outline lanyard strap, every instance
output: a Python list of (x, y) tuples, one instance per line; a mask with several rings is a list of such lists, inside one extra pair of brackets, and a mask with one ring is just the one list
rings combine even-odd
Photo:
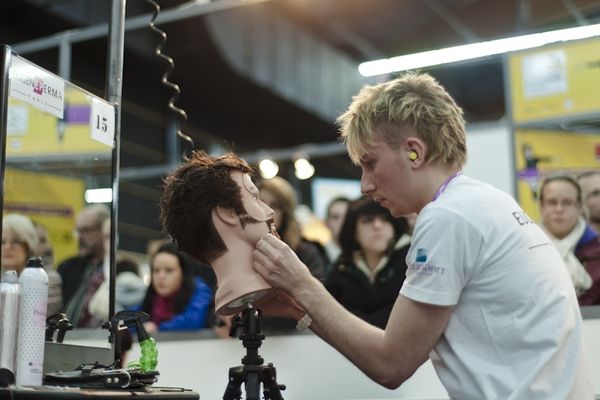
[(437, 191), (434, 196), (432, 200), (433, 201), (437, 200), (439, 197), (445, 190), (452, 180), (461, 175), (462, 173), (461, 171), (457, 171), (446, 179)]

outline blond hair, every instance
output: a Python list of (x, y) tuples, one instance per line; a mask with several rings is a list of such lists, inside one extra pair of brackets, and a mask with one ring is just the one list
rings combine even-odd
[(438, 164), (462, 167), (466, 160), (466, 133), (462, 110), (447, 92), (434, 78), (427, 74), (408, 73), (396, 79), (382, 84), (363, 87), (353, 100), (347, 111), (338, 118), (342, 139), (346, 144), (350, 157), (354, 163), (359, 164), (379, 135), (392, 147), (398, 146), (406, 128), (414, 130), (415, 134), (424, 141), (428, 150), (424, 159), (430, 164)]
[(32, 257), (38, 246), (38, 237), (33, 223), (30, 218), (24, 215), (16, 213), (11, 213), (3, 216), (2, 226), (3, 230), (10, 230), (16, 238), (24, 243), (27, 249), (27, 257)]

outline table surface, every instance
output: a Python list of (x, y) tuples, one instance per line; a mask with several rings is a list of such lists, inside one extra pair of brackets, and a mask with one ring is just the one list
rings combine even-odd
[(0, 400), (6, 399), (15, 400), (23, 399), (40, 400), (84, 399), (93, 399), (128, 400), (132, 398), (158, 400), (162, 399), (169, 400), (199, 400), (199, 394), (193, 391), (180, 388), (168, 387), (149, 387), (146, 391), (138, 390), (114, 390), (92, 389), (84, 389), (67, 387), (49, 386), (42, 386), (33, 388), (0, 388)]

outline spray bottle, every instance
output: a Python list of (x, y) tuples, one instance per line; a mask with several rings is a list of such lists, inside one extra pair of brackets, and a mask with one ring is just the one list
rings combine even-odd
[(0, 288), (0, 386), (5, 386), (15, 383), (16, 352), (17, 346), (21, 290), (18, 281), (18, 276), (16, 270), (8, 270), (4, 274)]
[(22, 293), (19, 317), (20, 324), (18, 338), (18, 346), (16, 372), (16, 386), (42, 386), (45, 330), (48, 289), (48, 278), (40, 258), (34, 257), (29, 259), (19, 278)]

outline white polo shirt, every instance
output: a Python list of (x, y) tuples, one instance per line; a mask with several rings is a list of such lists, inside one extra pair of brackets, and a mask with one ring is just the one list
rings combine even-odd
[(545, 399), (594, 399), (593, 390), (583, 355), (582, 321), (574, 290), (562, 259), (547, 237), (510, 196), (486, 184), (461, 175), (451, 181), (439, 198), (427, 205), (418, 216), (411, 248), (407, 256), (407, 277), (400, 294), (416, 301), (431, 304), (456, 306), (448, 325), (430, 356), (441, 381), (452, 399)]

